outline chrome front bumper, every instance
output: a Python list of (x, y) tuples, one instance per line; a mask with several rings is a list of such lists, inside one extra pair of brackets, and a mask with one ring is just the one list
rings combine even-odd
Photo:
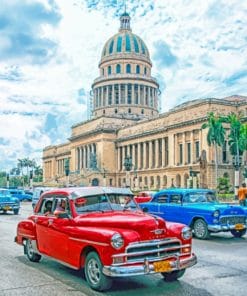
[[(208, 230), (212, 232), (228, 231), (232, 230), (236, 230), (236, 228), (235, 224), (229, 224), (227, 225), (208, 225)], [(243, 226), (243, 230), (247, 228), (247, 226), (244, 224), (243, 223), (244, 228)]]
[[(103, 268), (103, 272), (106, 276), (113, 277), (119, 277), (132, 276), (150, 274), (155, 273), (154, 267), (153, 263), (148, 262), (147, 258), (142, 264), (123, 266), (104, 266)], [(185, 269), (191, 267), (197, 263), (197, 258), (195, 254), (193, 254), (188, 258), (184, 259), (176, 258), (176, 260), (172, 261), (170, 261), (171, 267), (171, 271), (180, 270)]]

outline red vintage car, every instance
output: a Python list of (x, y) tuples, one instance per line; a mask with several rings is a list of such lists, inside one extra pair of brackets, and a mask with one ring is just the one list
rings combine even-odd
[(137, 195), (134, 197), (136, 202), (139, 203), (149, 202), (153, 197), (153, 195), (158, 191), (141, 191), (143, 192), (139, 192), (138, 195)]
[(182, 276), (187, 268), (193, 266), (197, 261), (196, 257), (192, 250), (190, 228), (182, 224), (166, 222), (162, 219), (143, 212), (134, 201), (133, 195), (129, 189), (125, 188), (95, 187), (85, 187), (81, 188), (73, 188), (55, 189), (44, 193), (39, 200), (32, 215), (18, 224), (17, 229), (16, 243), (24, 246), (24, 252), (30, 261), (39, 262), (42, 256), (47, 256), (65, 265), (77, 270), (83, 268), (86, 280), (93, 289), (100, 291), (110, 289), (113, 277), (122, 277), (155, 273), (161, 273), (166, 281), (172, 281)]

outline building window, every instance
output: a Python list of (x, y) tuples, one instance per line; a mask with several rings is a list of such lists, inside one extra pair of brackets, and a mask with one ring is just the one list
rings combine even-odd
[(140, 74), (140, 66), (138, 65), (136, 65), (136, 74)]
[(187, 143), (187, 163), (190, 164), (191, 162), (191, 143)]
[(115, 104), (119, 104), (119, 85), (117, 84), (114, 85), (115, 100)]
[(145, 47), (143, 43), (144, 42), (141, 42), (142, 54), (145, 54)]
[(120, 35), (117, 40), (117, 52), (121, 52), (122, 50), (122, 38)]
[(117, 108), (116, 110), (115, 108), (115, 114), (119, 113), (118, 112)]
[(144, 114), (144, 109), (141, 109), (141, 114)]
[(109, 54), (112, 54), (113, 50), (114, 42), (114, 40), (112, 40), (109, 47)]
[(179, 164), (181, 165), (183, 162), (183, 144), (179, 144)]
[(134, 96), (135, 104), (138, 104), (138, 86), (136, 83), (134, 86)]
[(104, 76), (104, 67), (102, 70), (102, 76)]
[(121, 68), (120, 64), (117, 64), (116, 69), (116, 73), (119, 74), (121, 73)]
[(195, 154), (196, 160), (198, 160), (200, 156), (200, 150), (199, 141), (196, 141), (195, 144)]
[(103, 114), (105, 114), (105, 110), (103, 110)]
[(130, 52), (131, 48), (130, 47), (130, 38), (128, 34), (126, 34), (126, 51), (129, 52)]
[(144, 75), (148, 74), (147, 73), (147, 68), (145, 66), (144, 71)]
[(120, 89), (121, 87), (121, 104), (125, 104), (125, 84), (121, 84)]
[(108, 104), (111, 105), (112, 103), (112, 85), (108, 86)]
[(133, 85), (129, 84), (127, 86), (127, 100), (128, 104), (131, 104), (132, 102), (132, 98), (131, 100), (132, 96), (132, 86)]
[(128, 111), (129, 115), (131, 113), (131, 109), (129, 107)]
[(108, 66), (108, 75), (111, 75), (111, 66)]
[(126, 73), (131, 73), (131, 66), (132, 65), (128, 64), (126, 66)]
[(168, 137), (166, 137), (165, 140), (165, 166), (168, 166), (169, 161), (169, 157), (168, 142)]
[(148, 96), (149, 88), (147, 85), (145, 88), (145, 103), (147, 107), (148, 105)]

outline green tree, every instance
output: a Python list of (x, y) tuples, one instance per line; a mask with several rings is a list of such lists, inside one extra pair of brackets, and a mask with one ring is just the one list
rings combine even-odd
[(214, 146), (214, 150), (215, 170), (216, 182), (217, 184), (218, 176), (218, 147), (222, 146), (225, 140), (225, 130), (222, 124), (223, 121), (221, 117), (217, 116), (212, 112), (209, 112), (207, 118), (207, 122), (202, 125), (202, 129), (204, 129), (208, 128), (207, 138), (207, 142), (209, 146)]

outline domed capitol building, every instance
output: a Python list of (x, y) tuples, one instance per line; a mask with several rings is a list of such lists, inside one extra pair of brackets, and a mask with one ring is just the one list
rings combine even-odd
[[(217, 113), (226, 115), (231, 112), (241, 112), (247, 117), (247, 97), (239, 96), (233, 96), (222, 99), (211, 98), (194, 100), (177, 106), (166, 113), (159, 114), (159, 85), (157, 81), (151, 74), (152, 64), (147, 46), (141, 38), (133, 33), (130, 24), (130, 16), (125, 12), (120, 18), (120, 27), (119, 32), (109, 39), (103, 48), (99, 66), (99, 77), (95, 79), (92, 85), (92, 118), (71, 127), (71, 135), (67, 142), (60, 145), (46, 147), (43, 151), (44, 184), (51, 184), (64, 185), (68, 183), (81, 186), (96, 185), (119, 186), (130, 186), (133, 190), (154, 189), (166, 188), (171, 186), (186, 187), (190, 185), (208, 188), (215, 188), (215, 165), (213, 148), (207, 145), (207, 129), (201, 129), (202, 124), (207, 121), (207, 113), (211, 111)], [(227, 142), (218, 152), (219, 176), (228, 175), (233, 185), (234, 169)]]

